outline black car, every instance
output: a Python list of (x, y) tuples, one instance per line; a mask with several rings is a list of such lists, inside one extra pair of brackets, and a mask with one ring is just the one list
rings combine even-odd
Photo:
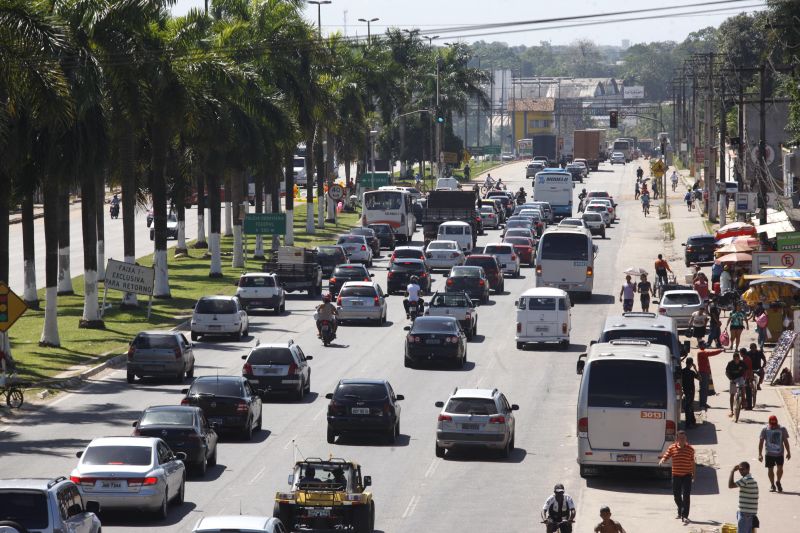
[(508, 195), (508, 194), (504, 192), (501, 194), (491, 192), (487, 193), (487, 198), (492, 200), (496, 199), (500, 200), (505, 212), (505, 218), (512, 216), (515, 207), (514, 202)]
[(321, 267), (323, 276), (328, 277), (332, 274), (336, 267), (342, 264), (348, 264), (349, 262), (346, 251), (342, 246), (336, 245), (326, 245), (317, 247), (317, 262)]
[(714, 252), (716, 248), (714, 235), (708, 234), (701, 234), (690, 236), (685, 243), (681, 243), (685, 248), (685, 264), (687, 267), (692, 263), (710, 263), (714, 261)]
[(424, 316), (416, 319), (411, 326), (403, 328), (410, 333), (406, 336), (405, 351), (405, 366), (411, 368), (422, 362), (432, 362), (437, 361), (448, 362), (459, 368), (463, 368), (467, 360), (467, 338), (455, 317), (431, 316)]
[(262, 392), (262, 396), (268, 393), (290, 393), (294, 399), (302, 400), (306, 393), (310, 392), (311, 372), (308, 362), (313, 356), (306, 356), (297, 344), (290, 340), (288, 343), (262, 344), (252, 349), (249, 354), (241, 356), (244, 361), (241, 375)]
[(473, 254), (466, 258), (464, 266), (477, 266), (482, 267), (490, 284), (490, 288), (497, 293), (502, 293), (504, 290), (504, 278), (502, 270), (494, 256), (486, 254)]
[(373, 276), (368, 270), (366, 266), (362, 264), (344, 264), (336, 267), (331, 275), (329, 279), (329, 291), (332, 296), (336, 296), (345, 282), (352, 281), (370, 281)]
[(425, 262), (419, 259), (401, 259), (393, 262), (389, 268), (387, 275), (387, 293), (392, 294), (396, 292), (404, 292), (412, 276), (417, 276), (419, 279), (419, 285), (422, 292), (430, 293), (431, 289), (431, 277)]
[(350, 229), (349, 233), (353, 235), (360, 235), (365, 237), (372, 250), (374, 257), (380, 257), (381, 245), (380, 241), (376, 234), (374, 230), (368, 227), (355, 227)]
[(469, 295), (470, 299), (477, 300), (484, 304), (489, 302), (489, 298), (490, 284), (482, 267), (476, 266), (456, 266), (451, 269), (445, 284), (445, 292), (465, 292)]
[(371, 224), (367, 226), (374, 231), (380, 242), (381, 248), (392, 250), (396, 247), (396, 239), (394, 231), (390, 224)]
[(572, 177), (572, 181), (578, 181), (583, 184), (584, 175), (583, 173), (585, 168), (580, 165), (570, 164), (566, 166), (566, 170), (570, 173)]
[(204, 376), (196, 379), (188, 389), (183, 389), (182, 393), (186, 394), (185, 398), (181, 401), (181, 405), (197, 406), (201, 408), (209, 423), (219, 432), (232, 431), (239, 432), (249, 441), (254, 430), (260, 430), (262, 426), (262, 402), (260, 396), (251, 386), (247, 379), (241, 376)]
[(173, 452), (185, 452), (187, 466), (193, 466), (196, 472), (201, 476), (205, 474), (207, 467), (216, 465), (217, 459), (217, 445), (218, 437), (212, 425), (208, 423), (202, 409), (198, 407), (185, 405), (149, 406), (134, 424), (133, 436), (158, 437), (165, 441)]
[(396, 395), (388, 381), (373, 379), (344, 379), (339, 381), (333, 393), (326, 394), (326, 398), (330, 400), (327, 417), (327, 442), (333, 444), (337, 436), (346, 433), (377, 433), (385, 435), (391, 443), (395, 442), (400, 432), (400, 406), (397, 402), (404, 399), (404, 395)]

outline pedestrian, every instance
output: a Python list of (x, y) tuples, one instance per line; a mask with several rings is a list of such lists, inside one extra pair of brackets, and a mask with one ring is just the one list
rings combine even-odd
[(691, 429), (697, 425), (694, 412), (695, 380), (699, 381), (699, 377), (691, 357), (685, 358), (685, 365), (681, 370), (681, 381), (683, 392), (683, 407), (685, 418), (685, 424), (687, 429)]
[(623, 304), (623, 312), (631, 312), (633, 308), (633, 304), (634, 294), (636, 292), (636, 288), (635, 284), (631, 280), (631, 276), (626, 274), (626, 281), (622, 286), (620, 292), (620, 300)]
[(697, 339), (699, 344), (700, 340), (705, 338), (706, 332), (706, 328), (709, 317), (706, 313), (705, 307), (701, 307), (691, 315), (689, 322), (689, 336)]
[[(769, 417), (768, 426), (763, 428), (760, 435), (758, 448), (759, 454), (758, 459), (760, 463), (763, 459), (768, 470), (768, 475), (771, 485), (770, 492), (783, 492), (781, 481), (783, 473), (784, 453), (787, 460), (791, 459), (791, 454), (789, 444), (789, 434), (785, 427), (779, 425), (777, 417), (773, 415)], [(766, 446), (766, 458), (761, 454)]]
[(693, 196), (691, 191), (687, 191), (684, 196), (684, 201), (685, 201), (687, 205), (688, 211), (692, 211)]
[(658, 179), (654, 179), (653, 183), (652, 184), (653, 196), (653, 200), (658, 199), (659, 192), (658, 185)]
[(649, 308), (652, 291), (652, 287), (651, 283), (647, 279), (647, 274), (642, 274), (640, 277), (640, 281), (637, 285), (637, 290), (640, 295), (640, 301), (643, 312), (649, 312)]
[(761, 391), (761, 385), (764, 379), (764, 368), (767, 362), (766, 358), (762, 349), (759, 349), (755, 343), (750, 343), (748, 354), (752, 364), (753, 374), (759, 376), (759, 380), (756, 388)]
[(763, 306), (764, 305), (758, 304), (762, 306), (753, 313), (755, 316), (756, 329), (758, 336), (758, 346), (762, 351), (766, 339), (768, 320), (768, 316)]
[(745, 397), (743, 400), (743, 408), (747, 410), (752, 410), (755, 406), (752, 395), (753, 371), (753, 365), (747, 350), (744, 348), (740, 348), (739, 351), (740, 359), (744, 364), (746, 369), (745, 374), (745, 382), (747, 386), (745, 388)]
[(611, 518), (611, 512), (609, 506), (602, 506), (600, 509), (601, 522), (594, 528), (594, 533), (626, 533), (626, 532), (620, 523)]
[(734, 351), (732, 359), (726, 366), (725, 373), (730, 383), (729, 394), (730, 392), (730, 410), (729, 417), (734, 417), (734, 402), (738, 387), (743, 386), (747, 369), (744, 362), (741, 360), (739, 352)]
[(720, 294), (723, 295), (733, 290), (733, 280), (730, 269), (731, 270), (729, 265), (724, 265), (723, 270), (721, 274), (719, 279), (720, 283)]
[(715, 262), (711, 268), (711, 282), (712, 284), (720, 282), (720, 278), (724, 268), (724, 265)]
[(731, 346), (735, 353), (738, 349), (742, 332), (745, 329), (749, 329), (749, 324), (746, 317), (746, 314), (740, 310), (740, 306), (737, 302), (734, 306), (734, 310), (730, 314), (726, 326), (726, 330), (730, 329), (731, 341)]
[(712, 381), (711, 369), (710, 367), (709, 358), (723, 352), (721, 348), (715, 350), (707, 349), (705, 342), (701, 341), (699, 343), (700, 350), (697, 352), (700, 389), (699, 408), (706, 410), (709, 408), (707, 401), (709, 393), (709, 386)]
[(720, 341), (721, 329), (722, 324), (720, 316), (720, 311), (716, 303), (712, 303), (709, 309), (709, 334), (707, 344), (710, 346), (713, 341), (717, 348), (722, 348)]
[(640, 187), (638, 179), (635, 184), (635, 199), (639, 199), (640, 193)]
[(698, 292), (703, 303), (707, 303), (709, 299), (709, 286), (708, 281), (705, 274), (699, 272), (694, 276), (693, 283), (693, 287), (696, 292)]
[(661, 457), (659, 462), (661, 466), (667, 459), (671, 459), (672, 486), (674, 499), (677, 509), (677, 519), (681, 519), (685, 523), (689, 523), (690, 502), (692, 483), (696, 473), (695, 451), (688, 441), (685, 431), (679, 430), (677, 434), (677, 442), (673, 443)]
[[(757, 516), (759, 491), (757, 482), (750, 473), (750, 466), (748, 462), (742, 461), (731, 470), (728, 482), (728, 487), (732, 489), (739, 488), (739, 501), (737, 515), (737, 533), (752, 533), (753, 529), (758, 526)], [(741, 475), (740, 479), (734, 481), (734, 474), (738, 471)]]

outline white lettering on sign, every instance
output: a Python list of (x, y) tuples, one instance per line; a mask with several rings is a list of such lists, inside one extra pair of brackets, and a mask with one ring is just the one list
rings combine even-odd
[(572, 180), (571, 175), (539, 175), (537, 180), (541, 183), (566, 182)]
[(106, 289), (111, 289), (126, 292), (144, 295), (152, 295), (154, 287), (154, 268), (137, 265), (109, 259), (107, 264), (104, 285)]

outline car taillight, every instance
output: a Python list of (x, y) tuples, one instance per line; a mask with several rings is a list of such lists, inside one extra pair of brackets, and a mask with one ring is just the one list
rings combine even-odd
[(578, 424), (577, 428), (578, 436), (585, 436), (588, 432), (588, 417), (583, 417), (578, 420)]
[(514, 261), (516, 261), (517, 258), (516, 255), (512, 254), (511, 256), (511, 260)]
[(95, 485), (97, 478), (90, 477), (70, 476), (70, 480), (74, 483), (86, 487), (91, 487)]
[(360, 250), (362, 251), (366, 251), (366, 247), (365, 245), (361, 245), (361, 246)]
[(522, 323), (518, 322), (516, 324), (516, 329), (517, 333), (521, 333), (521, 324)]
[(370, 280), (370, 278), (366, 277), (364, 279), (365, 282), (369, 282)]
[(680, 381), (676, 381), (674, 384), (675, 388), (676, 396), (680, 397), (683, 393), (682, 387), (682, 383)]
[(389, 278), (393, 277), (393, 272), (389, 271), (387, 274), (387, 278)]
[(419, 277), (423, 278), (427, 277), (427, 273), (424, 272), (419, 274)]
[(391, 412), (391, 405), (387, 403), (385, 403), (382, 408), (383, 414), (386, 415), (390, 414)]
[(155, 485), (159, 482), (157, 477), (146, 477), (144, 478), (128, 478), (127, 483), (128, 487), (133, 487), (150, 486)]
[(671, 420), (667, 420), (665, 427), (665, 440), (675, 440), (676, 430), (675, 422)]
[(480, 279), (479, 282), (479, 286), (481, 286), (481, 287), (485, 285), (485, 281), (482, 279)]
[(536, 268), (536, 274), (537, 276), (541, 276), (542, 274), (542, 269), (541, 265), (537, 265)]
[(489, 214), (488, 217), (491, 218), (495, 218), (494, 214)]
[(342, 304), (342, 298), (343, 297), (339, 296), (337, 298), (337, 305), (341, 306)]
[(248, 363), (245, 363), (242, 368), (242, 374), (244, 375), (248, 375), (248, 374), (252, 375), (253, 373), (252, 365)]
[(374, 306), (379, 306), (380, 304), (380, 302), (379, 297), (375, 296), (374, 299)]
[(694, 251), (694, 247), (690, 245), (688, 245), (686, 249), (689, 253), (690, 252)]
[(562, 334), (566, 334), (567, 332), (567, 325), (566, 323), (562, 323)]
[(183, 398), (181, 401), (181, 405), (190, 405), (189, 399), (187, 398)]
[(248, 410), (248, 405), (247, 403), (243, 401), (239, 401), (236, 405), (236, 409), (237, 413), (246, 413)]
[(494, 416), (489, 419), (489, 423), (492, 424), (505, 424), (506, 420), (504, 416), (500, 415), (501, 416)]
[(178, 347), (174, 348), (174, 354), (176, 359), (180, 359), (182, 354), (180, 348), (176, 348)]
[(287, 371), (287, 374), (292, 375), (298, 374), (299, 372), (299, 368), (297, 364), (293, 363), (291, 363)]
[(586, 272), (586, 277), (593, 277), (593, 268), (591, 267), (587, 267)]
[(667, 311), (666, 308), (660, 307), (659, 308), (659, 314), (666, 314)]
[(329, 286), (334, 284), (336, 283), (336, 279), (335, 277), (331, 277), (330, 279), (329, 277)]
[(141, 434), (138, 428), (139, 427), (135, 428), (132, 434), (134, 435), (132, 436), (140, 436)]
[(438, 421), (441, 422), (445, 421), (452, 422), (452, 418), (450, 415), (440, 414), (438, 417)]
[(458, 343), (458, 337), (454, 336), (450, 336), (445, 338), (445, 343), (454, 343), (452, 344)]

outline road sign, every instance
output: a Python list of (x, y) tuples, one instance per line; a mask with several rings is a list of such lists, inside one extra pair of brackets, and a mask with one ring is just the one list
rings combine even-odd
[(391, 184), (391, 177), (389, 172), (367, 172), (358, 177), (358, 183), (361, 187), (371, 189), (376, 189), (382, 186), (387, 186)]
[(285, 213), (248, 213), (244, 220), (243, 229), (245, 234), (253, 234), (258, 235), (263, 234), (282, 235), (286, 235), (286, 217)]
[(785, 254), (781, 256), (781, 264), (786, 267), (790, 268), (794, 267), (795, 261), (794, 256), (791, 254)]
[(695, 163), (703, 163), (705, 160), (705, 150), (704, 148), (696, 147), (695, 149), (694, 160), (695, 158)]
[(471, 155), (476, 156), (480, 156), (485, 155), (484, 152), (484, 148), (486, 147), (478, 146), (471, 146), (467, 148), (467, 150)]
[(501, 151), (501, 149), (500, 145), (489, 145), (483, 147), (483, 154), (486, 155), (500, 155)]
[(18, 297), (8, 286), (5, 282), (0, 282), (0, 331), (4, 332), (8, 330), (27, 309), (27, 307), (23, 300)]
[(442, 152), (442, 154), (443, 162), (449, 164), (454, 164), (458, 163), (458, 154), (455, 152)]
[(125, 262), (109, 259), (107, 263), (104, 284), (104, 288), (142, 295), (152, 295), (154, 288), (154, 283), (155, 269), (151, 267), (147, 267)]
[[(768, 166), (774, 162), (775, 158), (775, 151), (770, 144), (765, 144), (765, 161)], [(751, 159), (754, 163), (758, 164), (760, 159), (760, 154), (758, 146), (754, 146), (750, 151)]]
[(800, 232), (781, 232), (776, 234), (777, 248), (778, 251), (800, 251)]
[(328, 194), (332, 201), (340, 201), (344, 196), (344, 190), (339, 184), (334, 184), (329, 187)]

